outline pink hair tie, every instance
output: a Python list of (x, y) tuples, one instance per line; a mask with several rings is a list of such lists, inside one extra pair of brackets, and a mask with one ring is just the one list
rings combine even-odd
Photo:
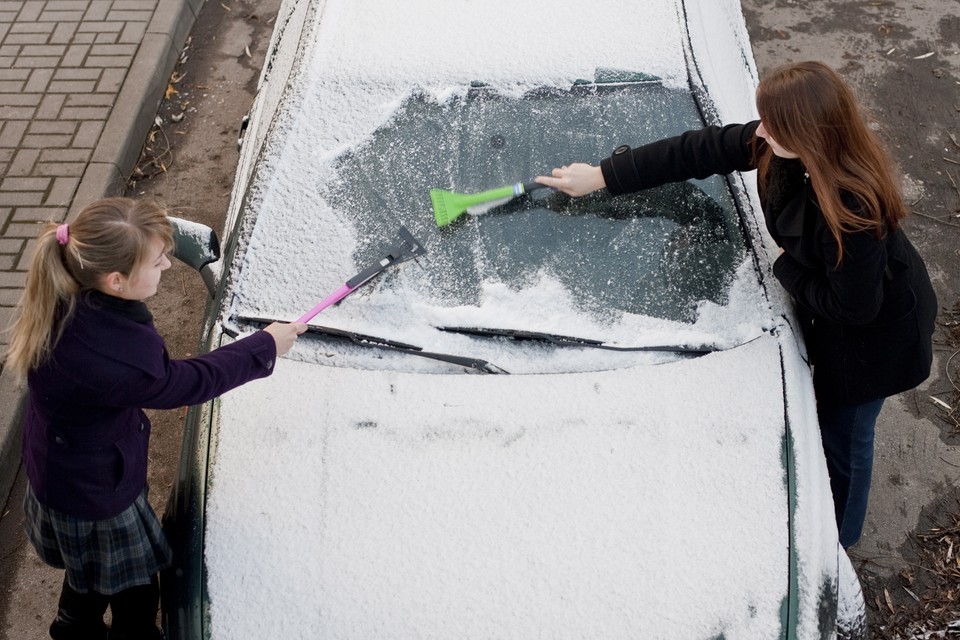
[(69, 225), (65, 223), (59, 225), (56, 230), (56, 238), (60, 246), (64, 246), (68, 243), (69, 239)]

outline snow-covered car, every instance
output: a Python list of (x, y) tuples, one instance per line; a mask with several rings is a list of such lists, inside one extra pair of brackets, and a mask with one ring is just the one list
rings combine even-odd
[[(728, 0), (573, 1), (288, 0), (283, 3), (248, 124), (224, 238), (224, 259), (193, 250), (215, 296), (204, 339), (210, 349), (278, 320), (312, 315), (311, 328), (271, 375), (188, 412), (181, 469), (165, 518), (177, 563), (164, 577), (164, 623), (170, 639), (303, 638), (798, 638), (861, 637), (865, 615), (857, 578), (838, 543), (808, 366), (789, 303), (770, 274), (775, 248), (762, 230), (754, 176), (738, 174), (682, 183), (616, 199), (604, 193), (577, 200), (541, 189), (439, 227), (430, 190), (473, 193), (529, 179), (571, 161), (596, 162), (622, 143), (639, 144), (703, 125), (753, 120), (756, 72), (738, 1)], [(178, 251), (205, 237), (182, 222)]]

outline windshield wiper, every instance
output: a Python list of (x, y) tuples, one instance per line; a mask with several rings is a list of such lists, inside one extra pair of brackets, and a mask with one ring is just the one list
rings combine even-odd
[[(308, 325), (307, 333), (337, 338), (349, 341), (359, 346), (397, 351), (464, 367), (473, 370), (491, 374), (508, 374), (509, 372), (493, 364), (481, 359), (427, 351), (418, 346), (367, 334), (317, 325)], [(238, 320), (264, 326), (276, 321), (270, 318), (243, 316), (238, 316)]]
[(598, 340), (533, 331), (491, 328), (441, 326), (436, 328), (442, 331), (462, 334), (479, 337), (502, 337), (520, 341), (537, 341), (544, 342), (558, 346), (592, 348), (616, 351), (657, 352), (673, 352), (698, 356), (718, 351), (718, 348), (711, 346), (663, 345), (648, 346), (626, 347), (607, 344)]

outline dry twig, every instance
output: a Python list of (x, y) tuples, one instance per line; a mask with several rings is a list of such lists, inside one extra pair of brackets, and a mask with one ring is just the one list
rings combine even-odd
[(924, 572), (925, 579), (921, 580), (910, 570), (902, 571), (900, 576), (905, 583), (902, 587), (911, 600), (898, 605), (886, 588), (872, 599), (880, 622), (872, 630), (873, 638), (881, 640), (917, 640), (921, 638), (937, 639), (954, 637), (960, 617), (960, 563), (956, 552), (960, 547), (960, 515), (951, 515), (949, 524), (932, 528), (924, 533), (916, 534), (915, 539), (921, 564), (929, 570)]

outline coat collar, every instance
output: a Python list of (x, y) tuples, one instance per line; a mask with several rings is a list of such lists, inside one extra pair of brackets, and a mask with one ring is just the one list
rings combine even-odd
[(797, 237), (802, 236), (808, 203), (814, 204), (805, 168), (799, 160), (776, 157), (772, 159), (768, 178), (765, 214), (768, 220), (768, 225), (773, 227), (770, 231), (776, 237)]
[(777, 233), (783, 237), (800, 237), (803, 233), (804, 225), (806, 217), (808, 197), (806, 188), (805, 188), (793, 198), (776, 217), (775, 222)]
[(138, 323), (145, 323), (152, 320), (152, 315), (145, 304), (141, 301), (124, 299), (109, 295), (97, 290), (89, 290), (81, 293), (81, 303), (93, 308), (103, 308)]
[(162, 375), (166, 356), (165, 345), (153, 326), (151, 313), (142, 302), (124, 300), (101, 294), (97, 294), (101, 299), (89, 294), (81, 294), (74, 316), (64, 334), (62, 341), (69, 336), (98, 353), (155, 376)]

